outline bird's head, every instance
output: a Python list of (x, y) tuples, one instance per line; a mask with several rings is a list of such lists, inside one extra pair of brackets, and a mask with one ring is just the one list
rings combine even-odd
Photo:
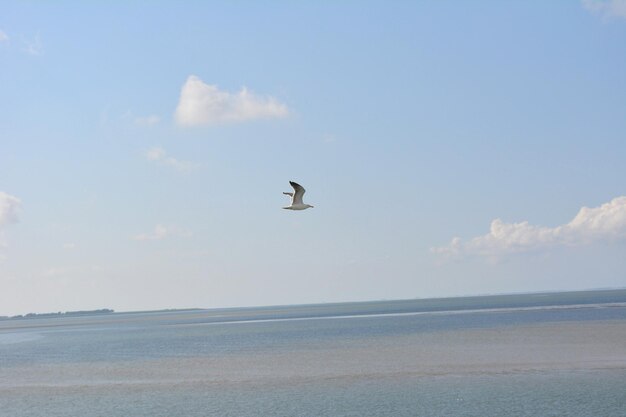
[(314, 208), (314, 206), (312, 205), (307, 205), (309, 204), (305, 205), (308, 207), (306, 208)]

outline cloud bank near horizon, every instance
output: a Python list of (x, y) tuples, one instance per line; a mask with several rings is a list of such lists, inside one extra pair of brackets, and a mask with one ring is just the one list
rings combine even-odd
[(431, 248), (431, 252), (444, 255), (453, 256), (466, 255), (495, 256), (513, 253), (528, 252), (558, 246), (574, 246), (603, 241), (612, 241), (626, 239), (626, 196), (621, 196), (594, 208), (582, 207), (577, 214), (569, 223), (552, 228), (532, 225), (526, 221), (517, 223), (507, 223), (498, 218), (491, 222), (490, 230), (487, 234), (464, 241), (458, 237), (453, 238), (449, 245), (441, 247)]
[(286, 105), (281, 103), (276, 99), (270, 96), (265, 97), (256, 95), (244, 87), (237, 93), (232, 93), (220, 90), (217, 86), (204, 83), (200, 78), (194, 75), (190, 75), (182, 87), (179, 102), (175, 114), (176, 123), (186, 127), (244, 122), (258, 119), (277, 118), (282, 118), (287, 116), (289, 112)]

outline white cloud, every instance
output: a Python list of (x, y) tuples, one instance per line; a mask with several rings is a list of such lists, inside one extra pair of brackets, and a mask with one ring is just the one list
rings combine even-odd
[(21, 202), (18, 198), (8, 194), (0, 191), (0, 227), (9, 224), (18, 222), (18, 212)]
[(7, 42), (9, 41), (9, 37), (8, 36), (4, 31), (0, 30), (0, 42)]
[(146, 152), (146, 156), (149, 160), (156, 161), (161, 160), (165, 157), (166, 153), (165, 150), (159, 147), (155, 147), (153, 148), (152, 148)]
[(179, 171), (184, 172), (188, 172), (194, 169), (198, 168), (198, 164), (188, 161), (184, 161), (176, 159), (167, 155), (166, 151), (160, 147), (154, 147), (147, 151), (145, 155), (148, 160), (156, 162), (163, 165), (171, 167)]
[(335, 135), (330, 133), (326, 133), (322, 135), (322, 139), (324, 143), (332, 143), (336, 142), (337, 139)]
[(68, 250), (72, 250), (76, 248), (76, 244), (74, 243), (67, 243), (63, 244), (63, 249)]
[(36, 35), (32, 40), (26, 39), (21, 39), (24, 46), (23, 50), (30, 55), (37, 56), (42, 54), (43, 47), (39, 35)]
[(66, 280), (72, 276), (80, 275), (88, 273), (98, 272), (103, 268), (95, 264), (90, 266), (84, 265), (83, 266), (75, 265), (65, 266), (51, 266), (46, 268), (41, 271), (41, 276), (48, 278), (60, 278), (65, 279), (61, 282), (66, 285), (70, 283)]
[(166, 226), (158, 223), (155, 227), (153, 232), (143, 234), (139, 234), (132, 237), (135, 240), (141, 241), (154, 240), (161, 240), (166, 238), (175, 236), (184, 237), (190, 237), (192, 233), (179, 228), (175, 226)]
[(617, 17), (626, 18), (626, 0), (582, 0), (584, 7), (592, 11), (603, 15), (606, 17)]
[(73, 268), (67, 267), (49, 267), (42, 270), (41, 275), (45, 277), (51, 278), (56, 277), (67, 275), (69, 273), (73, 271)]
[(160, 118), (158, 116), (154, 115), (149, 115), (151, 116), (139, 117), (135, 118), (134, 123), (139, 126), (153, 126), (159, 123), (160, 122)]
[(175, 117), (178, 124), (184, 126), (192, 126), (242, 122), (256, 119), (285, 117), (289, 114), (287, 107), (274, 98), (258, 96), (245, 88), (236, 93), (219, 90), (217, 86), (206, 84), (196, 76), (190, 75), (182, 88), (179, 102), (175, 113)]
[(495, 256), (508, 253), (523, 252), (557, 246), (569, 246), (587, 244), (595, 242), (617, 240), (626, 238), (626, 196), (620, 196), (598, 207), (592, 208), (583, 207), (569, 223), (552, 228), (548, 227), (530, 225), (527, 221), (516, 223), (506, 223), (499, 219), (492, 220), (489, 233), (474, 238), (466, 242), (456, 236), (448, 246), (430, 249), (434, 253), (451, 255), (470, 254), (489, 256)]
[[(0, 191), (0, 250), (7, 247), (2, 238), (2, 227), (6, 225), (18, 222), (18, 213), (21, 203), (21, 202), (18, 198), (8, 194)], [(4, 258), (0, 252), (0, 260), (1, 262)]]

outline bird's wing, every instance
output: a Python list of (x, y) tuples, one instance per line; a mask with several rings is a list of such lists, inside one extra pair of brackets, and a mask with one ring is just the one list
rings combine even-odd
[(282, 193), (291, 197), (293, 197), (293, 193), (291, 192), (284, 192)]
[(305, 192), (305, 189), (300, 185), (290, 180), (290, 184), (293, 188), (295, 192), (293, 196), (292, 197), (292, 204), (303, 204), (302, 199)]

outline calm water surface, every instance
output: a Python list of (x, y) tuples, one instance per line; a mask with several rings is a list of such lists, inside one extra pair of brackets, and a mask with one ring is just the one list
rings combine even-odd
[(148, 313), (126, 313), (95, 316), (0, 320), (0, 416), (445, 416), (626, 416), (626, 290), (610, 291), (318, 305)]

